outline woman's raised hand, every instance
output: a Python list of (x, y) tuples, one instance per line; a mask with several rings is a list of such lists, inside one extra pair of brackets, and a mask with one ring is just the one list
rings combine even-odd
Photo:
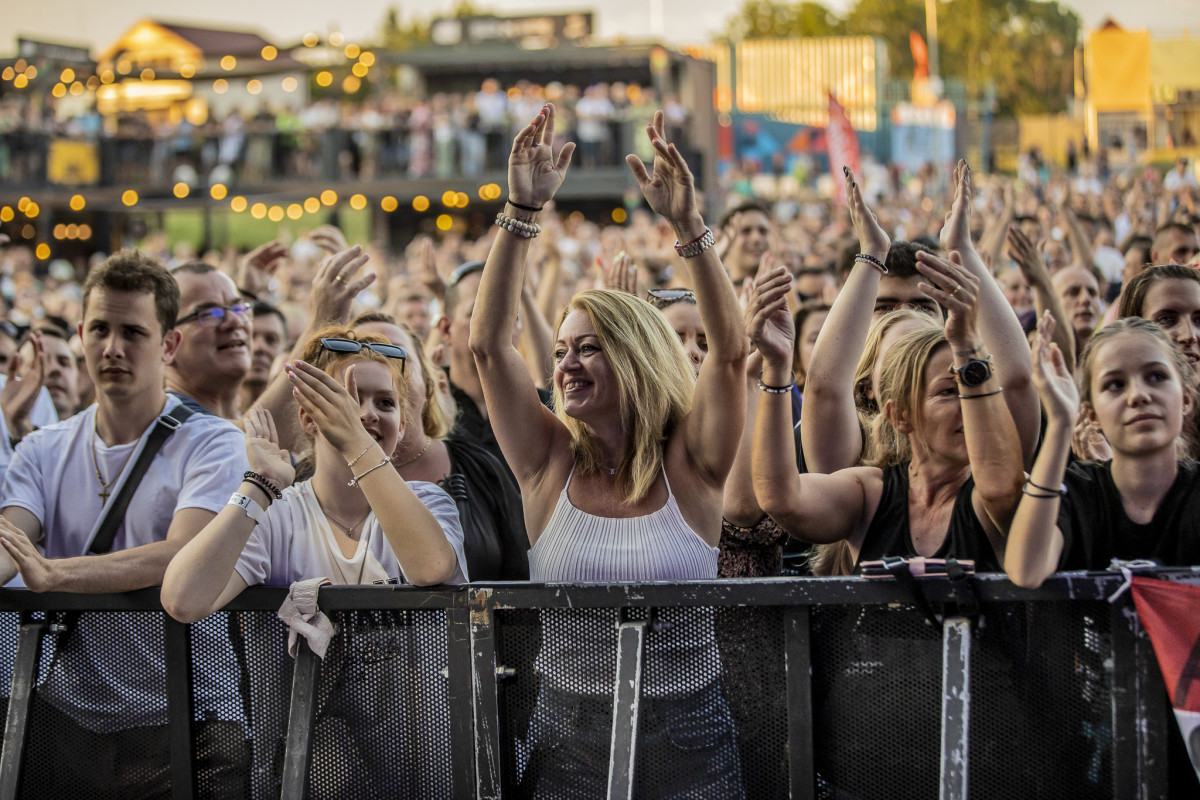
[(1053, 316), (1047, 310), (1039, 322), (1037, 340), (1033, 349), (1033, 380), (1049, 419), (1059, 422), (1062, 426), (1073, 428), (1079, 415), (1080, 403), (1080, 394), (1071, 370), (1067, 366), (1061, 350), (1052, 340), (1055, 324)]
[(856, 182), (853, 172), (847, 167), (843, 167), (846, 199), (852, 223), (859, 240), (860, 252), (876, 256), (882, 261), (890, 249), (891, 239), (880, 225), (875, 214), (866, 203)]
[[(660, 108), (646, 129), (655, 153), (652, 172), (648, 171), (642, 160), (635, 154), (627, 155), (626, 160), (642, 192), (652, 209), (678, 229), (700, 218), (697, 207), (693, 176), (684, 159), (675, 146), (666, 142), (664, 133), (665, 119), (664, 113)], [(702, 229), (693, 233), (703, 233)]]
[(282, 489), (292, 484), (296, 475), (288, 451), (279, 447), (279, 438), (272, 416), (267, 409), (257, 405), (250, 408), (244, 418), (247, 457), (250, 469)]
[(534, 120), (522, 129), (514, 139), (508, 167), (509, 199), (519, 204), (537, 208), (543, 207), (554, 195), (563, 182), (576, 145), (569, 142), (563, 145), (556, 158), (552, 151), (555, 129), (555, 108), (553, 104), (546, 104)]
[[(745, 313), (747, 336), (760, 353), (767, 364), (787, 368), (791, 366), (793, 345), (795, 336), (794, 322), (787, 305), (788, 296), (792, 289), (792, 274), (786, 266), (774, 267), (772, 258), (771, 264), (754, 279), (754, 284)], [(771, 256), (765, 255), (764, 261)]]
[(945, 252), (974, 250), (970, 232), (970, 224), (972, 209), (971, 171), (965, 160), (960, 159), (955, 168), (953, 177), (955, 188), (954, 200), (950, 210), (947, 214), (940, 235), (940, 242)]
[(947, 310), (945, 329), (947, 339), (955, 350), (971, 349), (980, 344), (977, 324), (980, 281), (971, 271), (963, 267), (957, 253), (952, 253), (950, 261), (927, 251), (920, 251), (917, 255), (917, 268), (927, 280), (918, 284), (920, 290)]
[(351, 364), (345, 369), (341, 382), (319, 369), (301, 360), (284, 365), (298, 403), (314, 422), (322, 435), (349, 460), (369, 445), (373, 438), (363, 426), (357, 390), (354, 375), (355, 365)]

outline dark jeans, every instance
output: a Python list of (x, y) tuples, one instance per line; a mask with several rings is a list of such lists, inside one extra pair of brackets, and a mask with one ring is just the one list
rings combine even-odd
[[(96, 733), (80, 726), (72, 718), (35, 696), (31, 715), (19, 796), (24, 799), (43, 798), (58, 800), (71, 797), (122, 800), (171, 797), (170, 760), (170, 739), (167, 726), (146, 726), (110, 733)], [(226, 798), (245, 797), (249, 789), (248, 776), (249, 754), (241, 723), (216, 721), (193, 724), (196, 783), (199, 797)]]
[[(642, 698), (635, 770), (635, 797), (680, 800), (694, 798), (733, 800), (744, 797), (740, 765), (733, 722), (723, 696), (719, 679), (690, 695), (678, 698)], [(542, 686), (531, 723), (531, 750), (529, 763), (522, 780), (522, 794), (543, 800), (605, 797), (609, 768), (613, 700), (607, 696), (577, 695)]]

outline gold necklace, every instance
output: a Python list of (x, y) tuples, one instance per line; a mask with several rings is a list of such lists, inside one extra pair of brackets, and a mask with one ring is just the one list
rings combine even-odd
[(427, 441), (424, 447), (414, 456), (406, 461), (394, 466), (398, 470), (414, 462), (426, 453), (434, 441), (433, 437), (427, 437)]
[(95, 419), (93, 419), (93, 435), (91, 441), (91, 451), (95, 473), (98, 480), (102, 486), (102, 491), (97, 494), (102, 500), (102, 506), (107, 503), (107, 499), (112, 495), (109, 489), (116, 481), (122, 473), (136, 447), (131, 447), (124, 460), (111, 481), (106, 482), (101, 473), (96, 452), (96, 444), (97, 432)]

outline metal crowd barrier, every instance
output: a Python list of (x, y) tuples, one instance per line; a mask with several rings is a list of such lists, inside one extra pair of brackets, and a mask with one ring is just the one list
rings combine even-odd
[[(1156, 660), (1127, 594), (1107, 602), (1124, 580), (1116, 574), (1064, 574), (1034, 591), (1020, 590), (999, 575), (950, 580), (775, 579), (633, 584), (494, 584), (427, 590), (404, 587), (326, 587), (319, 602), (340, 628), (323, 662), (302, 644), (294, 661), (286, 654), (286, 629), (274, 618), (286, 592), (277, 588), (252, 588), (206, 624), (222, 626), (239, 658), (238, 703), (225, 709), (242, 722), (249, 755), (247, 797), (370, 797), (511, 798), (527, 796), (540, 759), (531, 732), (543, 717), (546, 682), (594, 692), (598, 680), (608, 687), (590, 721), (604, 730), (594, 756), (610, 798), (664, 796), (669, 790), (644, 781), (649, 773), (670, 779), (675, 756), (685, 760), (703, 719), (674, 730), (659, 710), (672, 707), (654, 686), (719, 686), (735, 726), (744, 796), (808, 798), (1168, 797), (1167, 750), (1170, 712)], [(37, 695), (54, 669), (60, 613), (89, 612), (92, 616), (150, 614), (162, 618), (171, 795), (179, 800), (208, 795), (194, 731), (204, 720), (195, 677), (205, 668), (195, 629), (165, 618), (155, 589), (121, 595), (42, 594), (0, 589), (0, 653), (9, 652), (12, 674), (0, 766), (0, 800), (21, 796), (52, 767), (29, 763), (39, 732)], [(717, 667), (674, 663), (655, 649), (673, 631), (703, 630), (711, 624), (720, 658)], [(567, 633), (579, 652), (548, 670), (537, 658), (547, 639)], [(666, 750), (642, 739), (661, 722), (672, 743)]]

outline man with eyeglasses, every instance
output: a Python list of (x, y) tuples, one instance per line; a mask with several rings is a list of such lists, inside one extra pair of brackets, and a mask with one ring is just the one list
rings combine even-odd
[(213, 415), (235, 422), (240, 419), (240, 389), (251, 368), (253, 306), (242, 298), (232, 279), (205, 262), (186, 262), (171, 272), (180, 289), (180, 314), (175, 324), (180, 336), (179, 346), (166, 362), (166, 385), (169, 392), (194, 411)]
[[(0, 584), (19, 571), (30, 591), (120, 593), (159, 585), (171, 557), (221, 510), (247, 467), (242, 434), (227, 422), (202, 413), (183, 418), (179, 401), (164, 392), (164, 363), (175, 356), (181, 336), (173, 329), (179, 316), (179, 288), (159, 262), (137, 251), (122, 251), (92, 270), (82, 288), (83, 319), (79, 327), (87, 369), (96, 388), (96, 403), (80, 413), (32, 432), (19, 443), (5, 479), (0, 506)], [(162, 615), (82, 613), (61, 633), (33, 700), (26, 760), (27, 796), (133, 797), (166, 796), (171, 786)], [(242, 796), (248, 766), (235, 659), (223, 618), (191, 629), (191, 642), (196, 658), (194, 739), (199, 781), (215, 796)], [(154, 436), (159, 445), (144, 461), (141, 455)], [(124, 488), (132, 492), (123, 513), (119, 507)]]

